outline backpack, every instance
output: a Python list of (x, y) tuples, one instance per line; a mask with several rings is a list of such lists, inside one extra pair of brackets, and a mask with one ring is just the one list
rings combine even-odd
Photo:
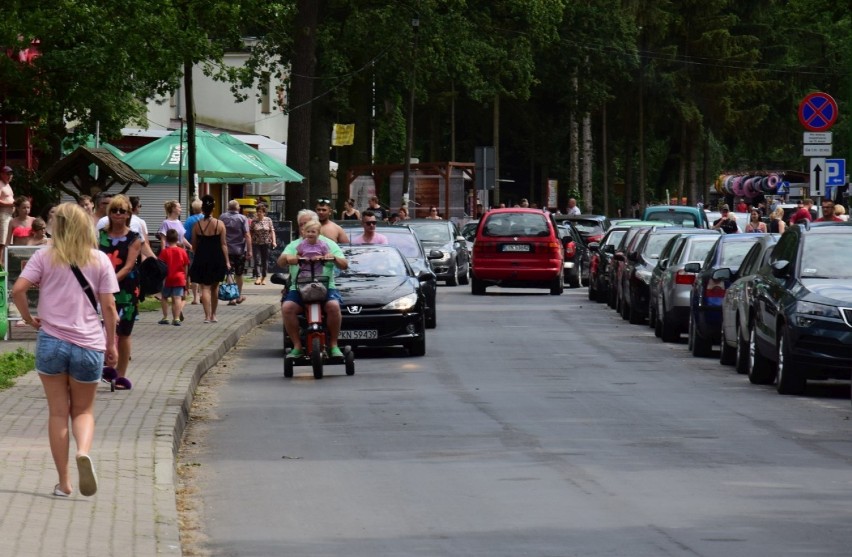
[(167, 265), (156, 257), (148, 257), (141, 262), (138, 266), (138, 270), (140, 278), (140, 289), (139, 300), (144, 301), (145, 297), (159, 293), (162, 291), (168, 271)]

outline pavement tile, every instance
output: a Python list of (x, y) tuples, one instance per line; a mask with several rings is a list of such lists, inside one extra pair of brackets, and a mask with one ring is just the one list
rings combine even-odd
[[(85, 498), (77, 492), (77, 473), (72, 440), (70, 468), (76, 492), (66, 500), (50, 495), (57, 480), (47, 438), (46, 405), (38, 376), (34, 371), (18, 379), (15, 386), (0, 393), (0, 429), (3, 433), (0, 451), (0, 555), (109, 557), (120, 554), (124, 556), (181, 555), (175, 495), (175, 457), (198, 380), (247, 332), (278, 312), (281, 288), (275, 285), (256, 286), (247, 281), (244, 290), (248, 300), (237, 306), (218, 305), (218, 324), (204, 324), (202, 306), (186, 304), (183, 327), (159, 327), (160, 312), (145, 312), (134, 327), (132, 357), (128, 375), (135, 386), (130, 392), (111, 392), (106, 382), (100, 385), (96, 402), (96, 429), (92, 453), (99, 480), (98, 494)], [(0, 352), (22, 347), (34, 352), (34, 331), (20, 326), (12, 330), (12, 340), (0, 342)]]

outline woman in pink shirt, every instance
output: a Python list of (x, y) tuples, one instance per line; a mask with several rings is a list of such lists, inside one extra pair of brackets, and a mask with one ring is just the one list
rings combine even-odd
[[(97, 490), (97, 479), (90, 453), (94, 432), (94, 402), (97, 386), (101, 379), (104, 363), (114, 366), (118, 358), (115, 337), (117, 314), (113, 293), (119, 290), (113, 267), (107, 256), (96, 248), (95, 232), (89, 216), (75, 203), (63, 203), (58, 209), (55, 216), (53, 243), (37, 251), (28, 261), (12, 290), (13, 300), (24, 322), (38, 331), (36, 349), (36, 367), (46, 395), (49, 413), (48, 426), (49, 441), (59, 480), (53, 491), (55, 497), (68, 497), (73, 489), (69, 474), (69, 418), (77, 447), (76, 460), (81, 494), (91, 497)], [(26, 292), (35, 286), (40, 290), (36, 317), (31, 314)], [(100, 304), (103, 325), (95, 307), (96, 301)]]

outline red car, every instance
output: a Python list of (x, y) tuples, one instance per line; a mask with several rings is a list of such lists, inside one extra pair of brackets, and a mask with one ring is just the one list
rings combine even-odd
[(483, 295), (487, 286), (492, 285), (527, 288), (549, 288), (552, 295), (560, 295), (563, 291), (564, 247), (552, 215), (539, 209), (516, 208), (492, 209), (482, 217), (477, 228), (471, 264), (471, 290), (473, 295)]

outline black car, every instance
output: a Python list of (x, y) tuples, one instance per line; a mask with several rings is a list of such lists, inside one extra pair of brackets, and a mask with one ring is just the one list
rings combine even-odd
[(420, 277), (397, 248), (386, 245), (366, 245), (362, 246), (345, 246), (343, 250), (349, 265), (334, 280), (343, 301), (341, 305), (342, 323), (339, 338), (341, 343), (353, 346), (389, 346), (400, 345), (406, 347), (412, 356), (424, 356), (426, 348), (425, 317), (426, 301), (421, 281), (428, 276), (428, 271), (420, 271)]
[(852, 223), (815, 223), (790, 226), (773, 249), (768, 261), (754, 276), (754, 310), (749, 331), (750, 379), (756, 383), (774, 383), (780, 394), (802, 394), (809, 379), (849, 379), (852, 366), (852, 250), (848, 249), (852, 241)]
[(726, 291), (731, 283), (731, 277), (736, 274), (741, 263), (753, 244), (757, 242), (762, 234), (758, 233), (734, 233), (720, 236), (701, 265), (697, 263), (689, 263), (683, 268), (686, 273), (696, 272), (696, 276), (691, 289), (688, 340), (689, 349), (695, 357), (705, 357), (711, 355), (713, 345), (720, 343), (721, 329), (721, 310)]
[(439, 250), (443, 256), (430, 260), (433, 270), (439, 280), (443, 280), (450, 286), (465, 285), (469, 283), (470, 267), (470, 255), (465, 238), (460, 233), (455, 223), (449, 221), (429, 219), (410, 219), (402, 223), (413, 230), (428, 254), (433, 250)]
[(603, 302), (607, 300), (610, 287), (608, 274), (608, 270), (615, 250), (620, 241), (630, 228), (629, 226), (617, 226), (609, 229), (600, 242), (590, 242), (588, 246), (590, 253), (590, 259), (588, 293), (589, 299), (594, 301)]
[(583, 238), (588, 243), (601, 241), (606, 232), (610, 229), (612, 225), (608, 217), (604, 215), (590, 214), (583, 214), (579, 215), (560, 215), (554, 216), (558, 224), (562, 224), (567, 221), (573, 224)]
[(609, 285), (607, 302), (610, 307), (620, 311), (620, 304), (618, 288), (624, 266), (626, 262), (625, 252), (632, 243), (637, 234), (642, 230), (657, 226), (673, 226), (669, 223), (647, 222), (638, 222), (631, 225), (627, 232), (621, 239), (614, 249), (612, 257), (607, 269), (607, 284)]
[(562, 242), (564, 247), (564, 268), (563, 279), (570, 288), (579, 288), (582, 283), (587, 283), (589, 278), (590, 256), (590, 251), (576, 228), (569, 224), (556, 225)]
[(753, 312), (755, 275), (768, 261), (772, 251), (780, 236), (779, 234), (763, 234), (748, 252), (740, 265), (738, 272), (731, 276), (732, 284), (727, 288), (723, 302), (720, 347), (720, 363), (727, 365), (734, 364), (738, 372), (744, 374), (748, 372), (749, 360), (749, 347), (748, 330)]
[[(636, 250), (627, 253), (627, 259), (622, 276), (621, 290), (622, 294), (622, 316), (627, 318), (631, 324), (642, 323), (649, 313), (650, 286), (653, 272), (660, 258), (661, 253), (669, 241), (682, 233), (693, 232), (703, 229), (686, 229), (675, 227), (659, 227), (648, 229), (638, 234)], [(707, 233), (718, 233), (708, 229)]]
[[(431, 251), (428, 255), (412, 230), (406, 226), (381, 224), (377, 225), (377, 231), (388, 239), (389, 244), (399, 249), (406, 258), (416, 274), (422, 277), (423, 287), (426, 298), (426, 328), (437, 328), (436, 311), (437, 277), (432, 269), (430, 261), (442, 257), (441, 253), (436, 250)], [(351, 239), (359, 233), (352, 229), (363, 230), (360, 221), (340, 221), (337, 223), (346, 228)], [(421, 271), (428, 271), (422, 275)]]

